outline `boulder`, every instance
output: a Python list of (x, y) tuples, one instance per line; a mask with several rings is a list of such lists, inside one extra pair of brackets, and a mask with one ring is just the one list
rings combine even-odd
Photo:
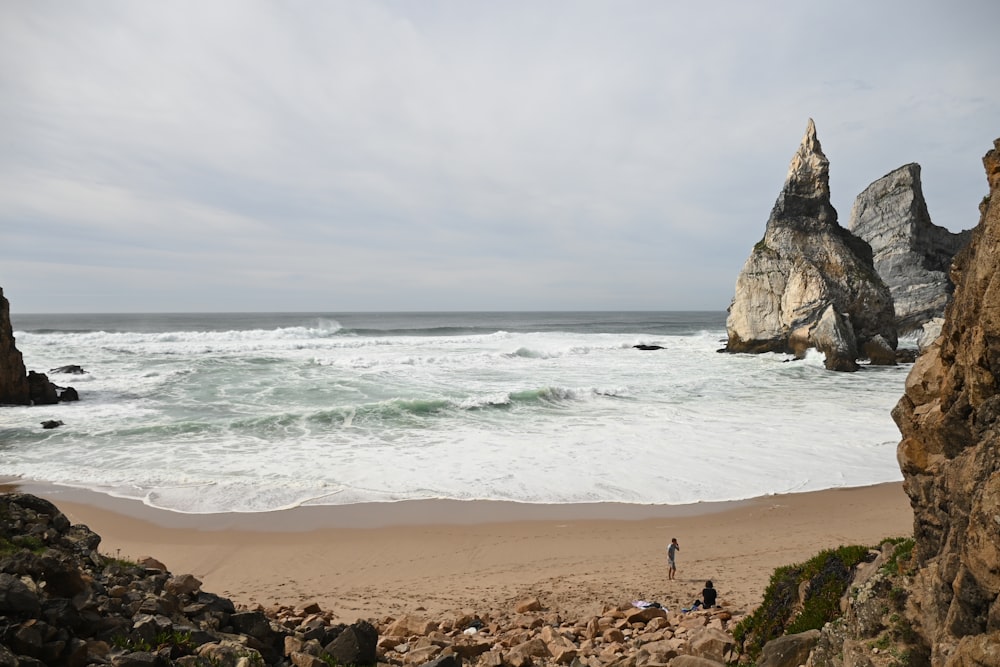
[(655, 641), (643, 645), (637, 652), (635, 658), (636, 667), (656, 667), (662, 665), (669, 665), (673, 659), (680, 655), (674, 642), (667, 640)]
[(515, 610), (516, 614), (524, 614), (534, 612), (542, 611), (543, 608), (540, 602), (537, 598), (532, 597), (522, 600), (516, 605)]
[[(726, 350), (730, 352), (777, 352), (792, 353), (801, 358), (809, 347), (816, 347), (816, 330), (828, 309), (844, 320), (837, 325), (839, 344), (848, 345), (852, 336), (856, 349), (879, 335), (894, 349), (898, 343), (891, 293), (875, 270), (870, 246), (838, 224), (836, 211), (830, 202), (829, 164), (817, 137), (814, 122), (810, 119), (800, 147), (792, 159), (784, 185), (768, 219), (763, 239), (755, 245), (737, 280), (734, 298), (728, 310)], [(853, 365), (840, 362), (841, 354), (839, 346), (830, 364), (841, 370), (854, 370)], [(843, 334), (844, 326), (850, 328), (853, 336)], [(828, 332), (829, 321), (820, 332), (821, 336)]]
[(689, 653), (695, 656), (712, 659), (721, 662), (725, 662), (737, 656), (729, 656), (735, 646), (735, 641), (732, 635), (712, 627), (707, 627), (695, 633), (689, 641)]
[(892, 366), (897, 365), (897, 359), (904, 354), (902, 350), (893, 350), (886, 340), (880, 336), (876, 336), (866, 342), (861, 352), (861, 356), (868, 359), (872, 365), (879, 365)]
[(821, 634), (819, 630), (810, 630), (802, 633), (783, 636), (770, 641), (764, 645), (758, 667), (796, 667), (805, 664), (810, 653), (819, 640)]
[(892, 412), (903, 437), (896, 451), (914, 514), (914, 556), (916, 571), (908, 595), (908, 619), (931, 652), (931, 664), (968, 665), (991, 664), (978, 657), (995, 651), (1000, 624), (1000, 538), (1000, 350), (1000, 282), (1000, 138), (983, 159), (990, 193), (980, 205), (981, 218), (968, 245), (956, 255), (950, 274), (955, 287), (939, 337), (925, 349), (909, 373), (904, 394)]
[(513, 667), (528, 667), (533, 664), (535, 658), (545, 659), (551, 657), (551, 655), (545, 643), (540, 638), (535, 638), (514, 646), (508, 651), (504, 657), (504, 663)]
[(670, 667), (725, 667), (725, 663), (707, 658), (690, 655), (680, 655), (669, 662)]
[(932, 223), (922, 191), (920, 164), (912, 163), (898, 168), (870, 184), (855, 200), (847, 228), (872, 246), (874, 267), (889, 288), (893, 299), (897, 328), (901, 333), (917, 330), (926, 322), (942, 315), (954, 288), (948, 274), (953, 257), (971, 238), (971, 230), (955, 233)]
[(397, 619), (385, 629), (385, 634), (392, 636), (406, 637), (415, 635), (419, 636), (423, 636), (429, 633), (436, 627), (436, 623), (425, 618), (414, 614), (405, 614)]
[(378, 632), (368, 621), (358, 621), (345, 628), (324, 650), (339, 665), (370, 665), (376, 663), (376, 647), (378, 640)]
[(825, 355), (825, 366), (828, 370), (845, 371), (857, 371), (858, 350), (853, 331), (848, 318), (837, 312), (832, 304), (826, 308), (815, 326), (802, 342), (803, 348), (807, 348), (809, 343)]
[(34, 371), (29, 371), (27, 378), (29, 389), (29, 397), (32, 404), (37, 405), (55, 404), (59, 402), (59, 398), (57, 388), (54, 384), (50, 382), (44, 373), (38, 373)]

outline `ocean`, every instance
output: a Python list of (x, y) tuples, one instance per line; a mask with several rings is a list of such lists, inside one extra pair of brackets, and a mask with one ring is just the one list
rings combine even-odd
[[(900, 437), (889, 412), (901, 396), (909, 367), (864, 367), (857, 373), (826, 372), (819, 354), (797, 361), (781, 354), (733, 355), (717, 352), (725, 343), (725, 312), (492, 312), (488, 313), (334, 313), (11, 315), (17, 344), (29, 369), (44, 372), (73, 363), (84, 367), (86, 375), (48, 374), (53, 383), (78, 389), (79, 403), (0, 409), (0, 475), (88, 489), (183, 513), (258, 512), (292, 507), (435, 498), (507, 500), (528, 503), (591, 503), (684, 504), (881, 483), (902, 479), (894, 453)], [(40, 421), (63, 420), (60, 428), (43, 430)], [(635, 349), (639, 344), (663, 346), (655, 350)]]

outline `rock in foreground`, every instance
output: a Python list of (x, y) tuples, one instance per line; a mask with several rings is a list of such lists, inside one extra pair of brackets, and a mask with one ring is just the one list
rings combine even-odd
[(1000, 665), (1000, 138), (983, 159), (990, 193), (980, 206), (981, 218), (969, 245), (956, 256), (951, 275), (956, 287), (952, 302), (948, 305), (940, 337), (920, 356), (907, 378), (905, 394), (892, 413), (903, 435), (897, 454), (914, 511), (915, 558), (918, 566), (908, 611), (915, 630), (931, 648), (933, 665)]

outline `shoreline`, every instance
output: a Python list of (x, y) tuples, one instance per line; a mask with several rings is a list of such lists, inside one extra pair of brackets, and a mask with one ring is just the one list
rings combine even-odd
[[(462, 610), (509, 610), (518, 599), (537, 596), (546, 607), (568, 614), (598, 614), (606, 605), (653, 599), (671, 608), (690, 605), (708, 578), (714, 581), (724, 605), (735, 611), (749, 612), (759, 604), (774, 568), (804, 561), (822, 550), (848, 544), (877, 545), (883, 538), (911, 536), (913, 516), (901, 482), (757, 498), (738, 502), (667, 506), (615, 504), (527, 505), (489, 501), (409, 501), (333, 506), (310, 506), (257, 514), (180, 514), (93, 492), (22, 480), (6, 480), (0, 489), (34, 494), (52, 502), (75, 524), (84, 524), (102, 537), (101, 554), (135, 560), (150, 556), (164, 563), (173, 574), (192, 574), (202, 581), (202, 588), (249, 607), (296, 606), (315, 601), (345, 622), (413, 612), (435, 617)], [(665, 549), (671, 537), (680, 539), (677, 580), (667, 581)]]
[[(520, 521), (595, 520), (616, 520), (629, 521), (662, 518), (698, 516), (726, 511), (759, 500), (753, 499), (666, 505), (607, 502), (581, 503), (526, 503), (514, 501), (431, 499), (355, 503), (335, 505), (302, 505), (290, 508), (253, 512), (186, 513), (150, 506), (137, 499), (118, 497), (88, 489), (32, 480), (0, 479), (0, 493), (16, 490), (46, 498), (58, 505), (62, 502), (105, 510), (167, 528), (184, 528), (206, 531), (229, 530), (261, 530), (269, 532), (298, 532), (323, 528), (377, 528), (434, 524), (463, 525)], [(759, 498), (773, 498), (796, 494), (777, 494)]]

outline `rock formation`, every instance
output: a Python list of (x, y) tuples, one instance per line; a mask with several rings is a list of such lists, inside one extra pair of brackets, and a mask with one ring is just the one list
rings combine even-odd
[(897, 338), (892, 300), (888, 289), (873, 267), (871, 247), (838, 224), (837, 213), (830, 202), (829, 163), (820, 146), (811, 118), (800, 146), (791, 162), (786, 180), (769, 217), (764, 237), (753, 249), (738, 278), (727, 322), (727, 352), (790, 352), (801, 358), (809, 347), (825, 352), (827, 369), (856, 370), (857, 351), (868, 348), (870, 342), (881, 336), (880, 347), (896, 348)]
[(932, 665), (1000, 665), (1000, 138), (984, 158), (990, 192), (980, 206), (981, 218), (969, 244), (956, 256), (950, 275), (956, 286), (939, 338), (921, 354), (907, 378), (905, 393), (892, 413), (903, 435), (897, 455), (914, 512), (914, 555), (918, 569), (910, 591), (909, 614), (916, 629), (930, 648)]
[(9, 303), (3, 294), (2, 288), (0, 288), (0, 404), (17, 404), (24, 405), (30, 403), (29, 392), (26, 370), (21, 353), (16, 348), (9, 312)]
[(948, 275), (953, 256), (969, 241), (971, 230), (954, 233), (931, 222), (921, 186), (920, 165), (913, 163), (898, 168), (869, 185), (854, 201), (848, 229), (871, 245), (875, 269), (890, 289), (895, 307), (897, 329), (901, 332), (917, 331), (927, 322), (942, 315), (954, 288)]
[(9, 303), (0, 287), (0, 405), (6, 404), (27, 405), (53, 404), (62, 401), (75, 401), (80, 399), (74, 387), (63, 388), (51, 383), (46, 375), (32, 371), (26, 373), (26, 368), (23, 362), (22, 354), (16, 349), (9, 313)]

